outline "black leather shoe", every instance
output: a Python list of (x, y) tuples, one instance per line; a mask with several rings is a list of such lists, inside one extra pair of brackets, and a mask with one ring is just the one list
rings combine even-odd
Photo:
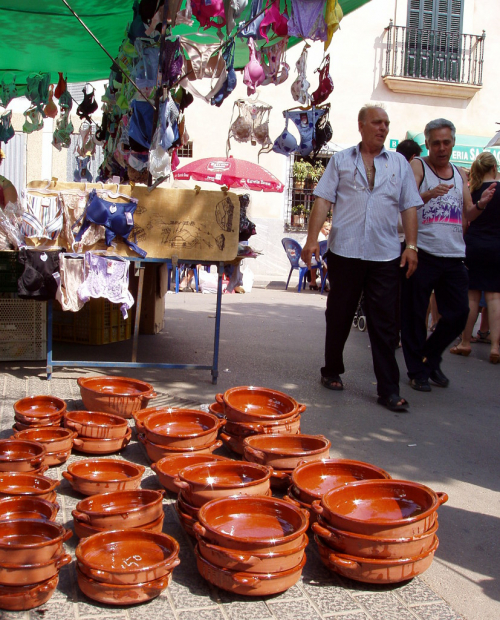
[(415, 390), (423, 392), (431, 392), (431, 387), (428, 380), (424, 379), (410, 379), (410, 386)]
[(331, 377), (327, 377), (321, 376), (321, 384), (328, 389), (332, 390), (339, 391), (343, 390), (343, 384), (341, 379), (339, 375), (336, 375)]
[(438, 369), (431, 371), (429, 375), (430, 380), (438, 386), (444, 388), (448, 387), (450, 381), (439, 368)]

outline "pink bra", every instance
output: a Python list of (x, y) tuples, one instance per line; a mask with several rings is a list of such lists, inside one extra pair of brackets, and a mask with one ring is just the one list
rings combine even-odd
[(243, 81), (246, 86), (247, 84), (247, 93), (249, 96), (255, 93), (258, 86), (262, 84), (266, 78), (265, 72), (261, 64), (261, 52), (256, 49), (254, 40), (251, 36), (248, 40), (248, 44), (250, 55), (250, 59), (244, 69), (244, 77)]

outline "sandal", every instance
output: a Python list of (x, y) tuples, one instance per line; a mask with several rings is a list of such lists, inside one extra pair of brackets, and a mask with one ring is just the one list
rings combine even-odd
[(336, 375), (331, 377), (327, 377), (321, 376), (321, 384), (328, 389), (338, 391), (343, 390), (343, 384), (341, 379), (339, 375)]
[(489, 330), (483, 332), (479, 330), (478, 330), (476, 335), (477, 337), (476, 342), (481, 343), (491, 344), (491, 339), (489, 338), (490, 334)]
[(392, 394), (388, 396), (378, 396), (377, 403), (385, 407), (391, 411), (398, 412), (403, 411), (407, 411), (409, 404), (405, 399), (396, 394)]
[(471, 354), (471, 349), (464, 349), (459, 347), (459, 345), (456, 345), (449, 350), (451, 354), (467, 357)]
[(310, 290), (315, 290), (315, 291), (319, 290), (319, 287), (318, 286), (314, 284), (310, 284), (309, 287)]

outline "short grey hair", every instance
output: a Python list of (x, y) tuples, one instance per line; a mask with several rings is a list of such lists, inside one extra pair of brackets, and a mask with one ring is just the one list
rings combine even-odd
[(367, 114), (368, 110), (373, 109), (381, 109), (385, 111), (387, 113), (385, 106), (381, 103), (368, 103), (370, 104), (366, 104), (359, 110), (358, 117), (358, 122), (364, 122), (366, 119)]
[(442, 118), (438, 118), (429, 122), (425, 127), (424, 131), (425, 139), (429, 141), (430, 134), (433, 130), (445, 128), (449, 128), (452, 134), (452, 138), (455, 139), (456, 131), (454, 124), (450, 121), (446, 119)]

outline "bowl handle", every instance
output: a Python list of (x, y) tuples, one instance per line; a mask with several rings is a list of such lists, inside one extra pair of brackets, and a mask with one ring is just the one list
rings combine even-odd
[(142, 587), (146, 592), (151, 591), (156, 591), (159, 589), (164, 590), (168, 586), (170, 578), (170, 573), (158, 580), (154, 580), (154, 582), (147, 582), (142, 585)]
[(153, 390), (155, 389), (153, 389), (148, 392), (142, 393), (140, 396), (144, 398), (153, 399), (157, 397), (159, 395)]
[(142, 443), (144, 445), (146, 444), (146, 440), (145, 435), (144, 433), (139, 433), (137, 436), (138, 439), (140, 443)]
[(146, 469), (145, 466), (139, 464), (135, 464), (134, 462), (134, 464), (137, 468), (138, 469), (141, 476), (143, 475)]
[(272, 477), (277, 479), (282, 480), (290, 479), (290, 475), (288, 472), (274, 469), (272, 475)]
[(441, 505), (447, 502), (449, 498), (446, 492), (438, 492), (435, 494), (437, 494), (439, 505)]
[(222, 428), (226, 423), (227, 421), (225, 417), (219, 417), (218, 424), (218, 429)]
[(324, 511), (324, 509), (322, 505), (321, 504), (321, 500), (317, 499), (312, 502), (311, 507), (314, 512), (319, 515), (323, 515)]
[(244, 447), (244, 451), (246, 451), (256, 459), (258, 463), (262, 463), (265, 459), (265, 455), (263, 452), (256, 449), (251, 446), (245, 445)]
[(285, 495), (282, 499), (288, 503), (289, 503), (298, 508), (301, 508), (300, 504), (294, 499), (289, 495)]
[(37, 599), (39, 594), (46, 592), (52, 589), (53, 588), (53, 584), (51, 584), (52, 579), (49, 579), (47, 582), (41, 583), (37, 585), (34, 589), (30, 590), (29, 591), (29, 596), (33, 599)]
[(224, 404), (223, 395), (222, 393), (219, 393), (215, 395), (216, 402), (220, 404)]
[(298, 413), (301, 414), (305, 411), (307, 407), (306, 406), (305, 404), (298, 404)]
[(164, 565), (167, 570), (171, 571), (181, 563), (181, 560), (176, 556), (177, 557), (173, 558), (171, 562)]
[(220, 439), (215, 442), (210, 447), (210, 452), (214, 452), (217, 449), (221, 447), (223, 442)]
[(173, 482), (175, 486), (182, 490), (189, 490), (190, 488), (190, 484), (185, 481), (182, 480), (177, 476), (173, 478)]
[(331, 532), (327, 529), (320, 525), (320, 524), (316, 522), (311, 525), (311, 526), (315, 534), (319, 536), (329, 540), (334, 539), (334, 541), (337, 537)]
[(73, 510), (72, 512), (72, 516), (77, 519), (86, 523), (90, 523), (90, 519), (88, 515), (77, 510)]
[(38, 469), (41, 465), (43, 461), (43, 459), (46, 453), (45, 449), (44, 452), (41, 456), (34, 457), (28, 461), (33, 469)]
[(68, 453), (65, 451), (61, 451), (56, 453), (51, 453), (51, 456), (57, 458), (61, 458), (67, 456)]
[(232, 552), (231, 550), (211, 544), (204, 542), (205, 546), (210, 550), (222, 556), (223, 558), (228, 559), (234, 562), (243, 563), (253, 566), (259, 562), (259, 558), (251, 555), (238, 552)]
[(69, 554), (64, 554), (57, 559), (55, 563), (57, 570), (59, 570), (64, 566), (68, 564), (72, 561), (72, 556)]
[(78, 448), (83, 446), (83, 440), (78, 437), (73, 440), (74, 446)]
[(360, 566), (359, 563), (353, 560), (349, 560), (342, 558), (338, 556), (334, 553), (329, 553), (328, 558), (329, 562), (335, 566), (342, 569), (349, 569), (353, 570), (358, 568)]
[(235, 582), (241, 585), (252, 586), (256, 586), (261, 582), (257, 576), (251, 576), (245, 573), (235, 573), (232, 577)]
[(205, 537), (207, 532), (206, 531), (205, 527), (201, 525), (197, 520), (193, 525), (193, 530), (197, 535), (198, 536)]
[(98, 581), (104, 577), (106, 577), (106, 573), (105, 572), (98, 569), (94, 569), (89, 567), (86, 567), (86, 571), (89, 573), (92, 578)]
[(150, 466), (153, 471), (157, 474), (158, 474), (158, 470), (156, 464), (157, 463), (151, 463), (151, 465)]
[(41, 475), (42, 474), (46, 472), (49, 468), (49, 466), (47, 465), (42, 465), (41, 467), (37, 469), (37, 473)]
[(73, 535), (73, 531), (69, 529), (66, 529), (63, 536), (63, 540), (64, 542), (70, 539)]
[(62, 474), (62, 476), (72, 484), (74, 479), (71, 473), (67, 471), (63, 471)]
[(71, 421), (69, 421), (65, 419), (64, 422), (66, 427), (70, 429), (77, 434), (76, 435), (76, 436), (81, 433), (81, 431), (83, 427), (83, 425), (77, 422)]

